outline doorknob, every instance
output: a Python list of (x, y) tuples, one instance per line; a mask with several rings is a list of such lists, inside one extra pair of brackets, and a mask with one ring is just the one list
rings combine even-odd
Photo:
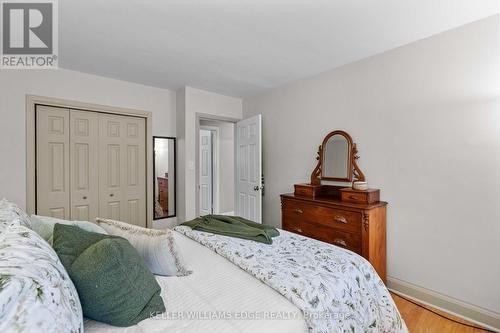
[(114, 195), (115, 194), (110, 194), (110, 197), (113, 197)]
[(85, 196), (83, 196), (83, 200), (86, 200), (88, 198)]
[(253, 190), (254, 188), (254, 191), (259, 191), (260, 187), (258, 186), (254, 186)]

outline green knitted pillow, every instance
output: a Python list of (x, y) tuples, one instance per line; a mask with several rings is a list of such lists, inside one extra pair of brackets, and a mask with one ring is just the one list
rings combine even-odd
[(164, 303), (160, 295), (161, 289), (154, 277), (137, 252), (128, 241), (120, 237), (101, 234), (86, 231), (75, 226), (56, 224), (54, 228), (54, 236), (53, 247), (70, 276), (78, 292), (85, 317), (116, 326), (130, 326), (150, 317), (152, 313), (160, 313), (165, 311)]

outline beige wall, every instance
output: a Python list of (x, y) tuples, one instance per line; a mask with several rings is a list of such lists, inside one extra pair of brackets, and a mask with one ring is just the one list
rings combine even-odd
[(197, 131), (199, 126), (198, 122), (197, 115), (204, 115), (212, 118), (223, 117), (221, 118), (242, 119), (242, 100), (238, 98), (230, 97), (189, 87), (185, 88), (177, 92), (177, 131), (179, 144), (178, 165), (179, 172), (178, 185), (178, 222), (192, 219), (196, 217), (196, 207), (198, 199), (196, 185), (197, 181), (196, 168), (197, 163), (198, 135)]
[(209, 120), (200, 120), (200, 126), (209, 126), (218, 128), (219, 132), (218, 142), (219, 172), (218, 190), (219, 194), (218, 211), (215, 213), (227, 213), (234, 212), (234, 153), (235, 149), (234, 142), (234, 137), (235, 123)]
[(500, 202), (500, 104), (498, 15), (325, 73), (313, 78), (296, 82), (255, 97), (244, 99), (244, 118), (260, 113), (263, 115), (264, 167), (266, 190), (264, 205), (264, 223), (280, 226), (281, 219), (279, 194), (293, 191), (292, 184), (307, 181), (314, 166), (317, 147), (328, 132), (335, 129), (343, 129), (350, 133), (359, 147), (360, 165), (372, 187), (380, 188), (382, 199), (388, 201), (388, 275), (500, 313), (500, 267), (498, 263), (500, 226), (498, 211)]
[[(168, 136), (176, 136), (175, 92), (82, 73), (73, 71), (58, 69), (60, 70), (0, 70), (0, 77), (0, 197), (5, 197), (25, 208), (26, 200), (26, 134), (25, 130), (26, 102), (26, 95), (37, 95), (56, 98), (149, 111), (153, 113), (153, 135)], [(154, 226), (158, 227), (175, 224), (176, 218), (155, 221)]]

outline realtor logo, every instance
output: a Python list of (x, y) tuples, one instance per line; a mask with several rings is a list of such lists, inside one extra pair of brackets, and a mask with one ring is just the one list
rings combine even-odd
[(2, 35), (2, 58), (0, 64), (1, 68), (27, 69), (32, 68), (57, 68), (57, 3), (54, 1), (32, 1), (30, 2), (14, 0), (5, 0), (1, 2)]

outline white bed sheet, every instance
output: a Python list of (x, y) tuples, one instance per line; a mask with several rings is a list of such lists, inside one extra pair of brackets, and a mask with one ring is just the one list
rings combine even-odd
[[(194, 272), (188, 277), (156, 277), (162, 289), (161, 295), (167, 310), (165, 317), (170, 318), (154, 319), (147, 319), (134, 326), (126, 328), (115, 327), (87, 319), (84, 324), (85, 332), (90, 333), (187, 333), (208, 332), (227, 333), (231, 332), (262, 333), (270, 332), (283, 333), (301, 333), (308, 332), (306, 324), (301, 315), (301, 311), (284, 297), (252, 276), (209, 249), (179, 233), (175, 232), (175, 239), (182, 257), (188, 269)], [(188, 319), (188, 316), (200, 316), (206, 319)], [(214, 320), (207, 317), (217, 316)], [(177, 319), (172, 318), (177, 315)]]

